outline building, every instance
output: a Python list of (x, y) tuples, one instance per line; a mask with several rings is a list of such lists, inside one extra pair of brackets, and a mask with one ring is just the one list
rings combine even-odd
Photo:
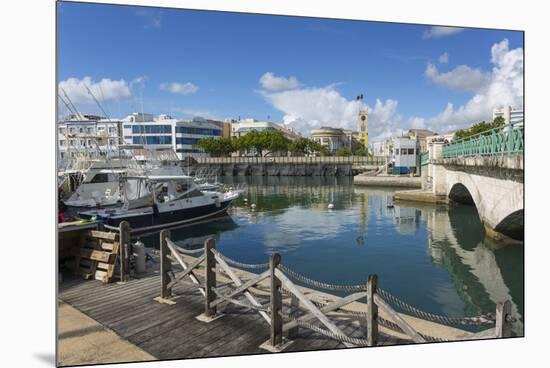
[(207, 122), (214, 125), (218, 126), (222, 131), (222, 138), (226, 138), (230, 139), (231, 137), (231, 120), (227, 121), (228, 120), (224, 121), (212, 120), (208, 119)]
[(427, 137), (433, 136), (437, 134), (429, 130), (423, 129), (411, 129), (404, 135), (406, 136), (410, 139), (418, 141), (417, 142), (417, 146), (420, 154), (427, 151)]
[(510, 106), (505, 106), (501, 107), (493, 109), (493, 121), (497, 117), (503, 117), (506, 125), (510, 124), (520, 123), (518, 122), (523, 122), (524, 118), (524, 112), (523, 108), (514, 108)]
[(206, 138), (211, 137), (219, 139), (222, 135), (222, 128), (215, 124), (209, 123), (206, 119), (199, 117), (195, 117), (192, 119), (175, 119), (168, 115), (160, 115), (156, 118), (150, 114), (135, 113), (123, 119), (123, 136), (125, 144), (136, 144), (151, 148), (172, 148), (180, 159), (187, 157), (203, 157), (209, 155), (198, 147), (198, 141), (202, 138)]
[(393, 139), (393, 143), (392, 164), (393, 162), (392, 173), (395, 174), (406, 174), (416, 172), (416, 170), (418, 159), (418, 150), (417, 141), (406, 137), (397, 137)]
[(385, 140), (372, 143), (372, 148), (373, 156), (377, 156), (390, 157), (392, 156), (392, 151), (393, 143), (392, 139), (389, 138)]
[(352, 145), (353, 133), (351, 130), (345, 130), (341, 128), (321, 127), (320, 129), (316, 129), (311, 131), (311, 138), (315, 141), (328, 148), (331, 153), (335, 153), (338, 149), (343, 148), (347, 148), (350, 150), (352, 149)]
[(70, 115), (65, 120), (58, 122), (58, 141), (59, 157), (62, 159), (74, 157), (82, 153), (96, 153), (101, 152), (105, 153), (116, 149), (121, 138), (119, 133), (121, 124), (121, 120), (113, 120), (94, 115), (82, 115), (78, 116)]
[(249, 132), (254, 130), (257, 131), (279, 131), (283, 133), (288, 139), (293, 140), (301, 137), (301, 134), (293, 129), (284, 127), (284, 126), (271, 122), (263, 121), (258, 121), (254, 119), (245, 119), (241, 121), (232, 120), (231, 125), (231, 138), (238, 138), (245, 135)]

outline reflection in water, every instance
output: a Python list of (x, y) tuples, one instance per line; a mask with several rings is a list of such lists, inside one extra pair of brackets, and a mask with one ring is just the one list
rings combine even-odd
[[(228, 256), (249, 263), (262, 263), (267, 261), (269, 254), (276, 252), (281, 254), (283, 264), (301, 273), (324, 282), (350, 284), (366, 282), (369, 273), (378, 273), (380, 286), (409, 303), (430, 312), (454, 316), (471, 316), (494, 311), (496, 302), (508, 299), (512, 300), (514, 316), (521, 318), (523, 314), (523, 250), (520, 246), (497, 249), (483, 237), (483, 229), (474, 206), (441, 207), (393, 202), (394, 190), (352, 187), (352, 178), (289, 177), (226, 177), (225, 182), (234, 184), (246, 182), (248, 189), (231, 209), (231, 217), (220, 218), (207, 223), (172, 231), (172, 237), (180, 246), (198, 249), (209, 235), (216, 238), (218, 248)], [(158, 233), (143, 239), (146, 244), (158, 245)], [(522, 327), (521, 321), (514, 326), (514, 331), (521, 335)], [(335, 205), (333, 209), (328, 209), (329, 202)]]

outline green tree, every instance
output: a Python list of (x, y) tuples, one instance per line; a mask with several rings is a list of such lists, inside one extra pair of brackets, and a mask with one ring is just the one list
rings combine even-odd
[(497, 128), (504, 126), (505, 123), (504, 118), (499, 116), (494, 119), (493, 122), (486, 122), (484, 121), (474, 124), (470, 127), (466, 129), (460, 129), (455, 132), (454, 137), (455, 140), (466, 138), (478, 134), (488, 135), (492, 133), (491, 130)]
[(287, 152), (289, 148), (291, 142), (282, 132), (278, 131), (263, 131), (262, 134), (263, 139), (265, 142), (265, 147), (268, 151), (265, 155), (271, 154), (275, 152)]
[(357, 148), (356, 149), (354, 155), (359, 156), (366, 156), (367, 151), (363, 145), (362, 145)]
[(341, 147), (336, 150), (336, 156), (342, 157), (346, 157), (351, 156), (351, 151), (346, 147)]
[(310, 146), (312, 141), (310, 139), (303, 137), (301, 137), (294, 140), (289, 144), (289, 148), (287, 149), (293, 153), (300, 153), (304, 154), (309, 153), (310, 149)]
[(199, 148), (208, 153), (213, 157), (226, 156), (235, 150), (232, 141), (228, 138), (221, 138), (217, 139), (215, 138), (209, 137), (205, 138), (199, 139), (198, 144)]

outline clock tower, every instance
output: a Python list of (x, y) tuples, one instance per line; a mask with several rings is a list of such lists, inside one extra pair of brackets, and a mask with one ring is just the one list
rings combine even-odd
[(361, 141), (365, 148), (368, 146), (368, 111), (366, 106), (364, 109), (360, 108), (359, 111), (358, 115), (357, 130), (359, 132), (359, 136)]

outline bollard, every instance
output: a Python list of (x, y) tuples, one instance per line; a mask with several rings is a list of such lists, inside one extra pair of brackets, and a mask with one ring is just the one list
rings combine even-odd
[(367, 302), (368, 300), (367, 309), (367, 346), (376, 346), (378, 337), (378, 307), (374, 300), (374, 296), (376, 292), (377, 288), (377, 274), (372, 274), (368, 276), (367, 293)]
[(501, 302), (497, 304), (496, 309), (496, 319), (495, 332), (497, 338), (507, 337), (511, 337), (511, 323), (508, 319), (511, 315), (511, 303), (508, 299), (503, 303)]
[(275, 275), (275, 270), (280, 263), (281, 258), (278, 253), (275, 253), (270, 256), (269, 266), (270, 274), (270, 292), (271, 321), (270, 332), (270, 343), (272, 347), (281, 345), (283, 340), (282, 337), (282, 318), (280, 314), (282, 307), (281, 282)]
[(216, 248), (215, 240), (212, 238), (210, 238), (205, 241), (204, 245), (205, 263), (205, 310), (204, 315), (207, 317), (212, 317), (216, 315), (216, 307), (211, 307), (210, 304), (215, 300), (216, 296), (212, 288), (216, 288), (216, 273), (215, 269), (216, 265), (215, 256), (212, 250)]
[(161, 260), (160, 264), (161, 284), (161, 298), (166, 299), (170, 297), (171, 291), (168, 287), (168, 283), (170, 282), (168, 272), (171, 268), (170, 262), (168, 258), (168, 254), (169, 250), (167, 246), (166, 241), (170, 236), (170, 231), (165, 229), (160, 232), (160, 240)]
[(139, 273), (143, 273), (146, 271), (145, 258), (145, 245), (139, 240), (133, 245), (135, 261), (136, 272)]

